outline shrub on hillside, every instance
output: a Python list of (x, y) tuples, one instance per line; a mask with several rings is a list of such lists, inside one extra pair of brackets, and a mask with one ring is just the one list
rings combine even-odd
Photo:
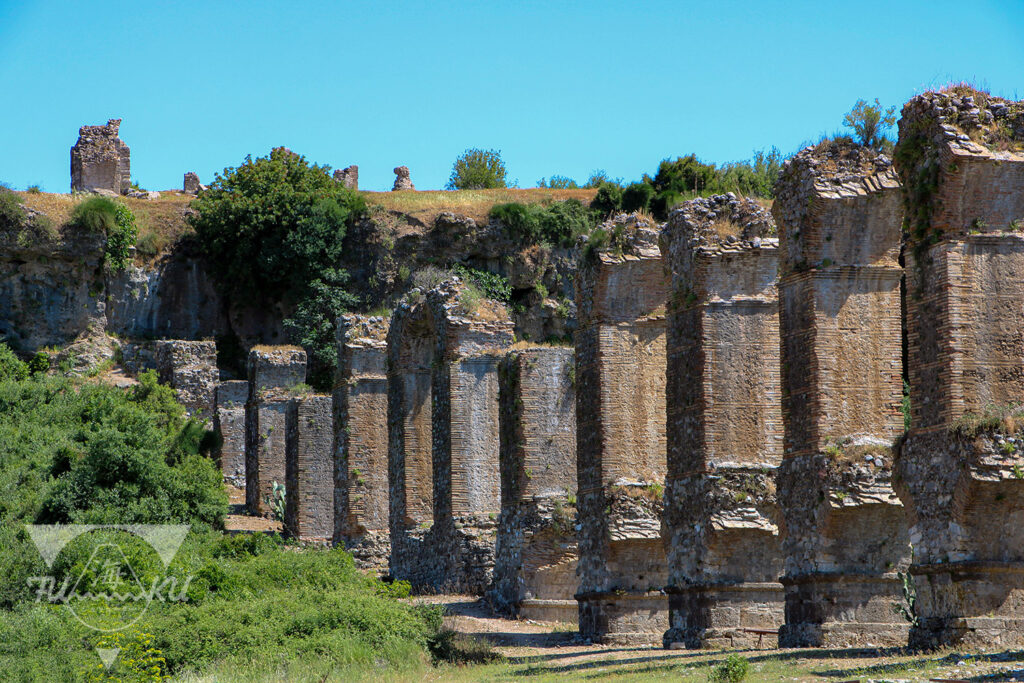
[(655, 194), (654, 188), (650, 184), (642, 182), (636, 182), (626, 187), (622, 194), (621, 209), (626, 212), (648, 212)]
[(0, 186), (0, 229), (15, 229), (21, 226), (25, 216), (21, 201), (18, 195), (6, 187)]
[(577, 183), (572, 179), (566, 176), (554, 175), (548, 181), (546, 178), (542, 178), (538, 181), (537, 186), (539, 188), (562, 189), (578, 189), (579, 187)]
[(452, 190), (503, 188), (507, 186), (506, 179), (507, 171), (498, 150), (475, 149), (468, 149), (458, 157), (453, 166), (452, 172), (446, 188)]
[(591, 209), (596, 210), (602, 217), (606, 217), (621, 210), (622, 206), (623, 190), (621, 186), (615, 183), (607, 182), (602, 182), (598, 187), (597, 192), (590, 205)]
[(71, 218), (71, 225), (80, 229), (104, 235), (106, 239), (105, 253), (105, 263), (115, 271), (124, 270), (130, 262), (131, 248), (135, 245), (138, 235), (138, 231), (133, 213), (125, 204), (102, 196), (96, 196), (85, 200), (75, 206)]
[(0, 343), (0, 382), (7, 381), (20, 381), (28, 378), (29, 374), (29, 368), (27, 364), (20, 360), (10, 348), (5, 343)]
[(347, 274), (336, 266), (343, 257), (345, 232), (366, 212), (363, 196), (332, 180), (329, 166), (310, 165), (303, 157), (283, 148), (275, 148), (267, 157), (247, 158), (238, 168), (226, 168), (192, 204), (196, 212), (189, 218), (202, 249), (223, 290), (234, 301), (259, 307), (284, 300), (296, 310), (289, 327), (293, 341), (306, 345), (310, 355), (310, 374), (321, 390), (328, 387), (319, 380), (331, 377), (337, 358), (323, 331), (332, 330), (337, 315), (356, 301), (345, 289)]
[(490, 217), (501, 222), (505, 227), (511, 239), (522, 244), (534, 244), (545, 242), (553, 245), (570, 246), (577, 236), (590, 230), (596, 222), (593, 212), (586, 207), (578, 200), (571, 199), (566, 201), (554, 203), (546, 207), (537, 205), (528, 205), (513, 203), (495, 205), (489, 213)]

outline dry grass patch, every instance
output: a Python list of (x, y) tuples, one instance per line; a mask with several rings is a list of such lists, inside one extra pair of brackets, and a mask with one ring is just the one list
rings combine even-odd
[(487, 223), (489, 210), (496, 204), (515, 202), (525, 204), (549, 204), (570, 199), (577, 199), (588, 205), (596, 193), (595, 189), (550, 189), (546, 188), (514, 189), (499, 189), (447, 191), (362, 192), (368, 203), (378, 205), (389, 211), (405, 214), (426, 226), (431, 226), (440, 212), (449, 211), (466, 216), (480, 223)]

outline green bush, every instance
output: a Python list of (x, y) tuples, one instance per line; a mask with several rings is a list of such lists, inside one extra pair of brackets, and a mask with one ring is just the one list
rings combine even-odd
[(133, 213), (125, 204), (101, 196), (94, 196), (80, 203), (73, 209), (70, 224), (81, 229), (104, 235), (106, 239), (105, 253), (105, 263), (115, 271), (124, 270), (130, 262), (131, 248), (135, 245), (138, 235), (138, 231)]
[(30, 370), (28, 365), (19, 359), (11, 349), (4, 343), (0, 342), (0, 382), (7, 381), (20, 381), (28, 378)]
[[(332, 180), (329, 167), (310, 164), (301, 156), (277, 147), (267, 157), (247, 158), (238, 168), (226, 168), (192, 204), (195, 212), (189, 219), (215, 276), (229, 298), (258, 307), (283, 300), (291, 304), (295, 313), (288, 327), (293, 341), (309, 346), (311, 375), (317, 382), (332, 376), (337, 356), (325, 341), (324, 330), (332, 330), (337, 315), (355, 303), (354, 297), (345, 290), (348, 274), (337, 267), (344, 254), (343, 240), (348, 229), (365, 214), (366, 207), (361, 195)], [(326, 389), (328, 385), (318, 384), (317, 389)]]
[(25, 215), (20, 198), (17, 194), (5, 187), (0, 186), (0, 229), (15, 229), (20, 227), (24, 223)]
[(628, 185), (623, 192), (621, 206), (623, 211), (628, 212), (633, 212), (637, 211), (648, 212), (655, 193), (654, 189), (650, 184), (642, 182), (639, 182)]
[(451, 175), (446, 187), (451, 190), (484, 189), (507, 187), (506, 179), (507, 171), (501, 158), (499, 150), (474, 149), (468, 149), (454, 161)]
[(492, 219), (499, 220), (506, 228), (510, 239), (523, 244), (533, 244), (544, 242), (554, 245), (570, 246), (578, 235), (588, 232), (596, 222), (594, 213), (575, 198), (566, 201), (554, 203), (547, 207), (514, 203), (501, 204), (493, 206), (489, 214)]
[(736, 654), (729, 654), (723, 662), (712, 669), (708, 679), (714, 683), (738, 683), (747, 677), (749, 670), (749, 662), (744, 658)]
[(622, 209), (623, 190), (620, 185), (609, 182), (602, 182), (598, 187), (597, 192), (590, 205), (591, 209), (598, 211), (602, 217), (606, 217)]
[(477, 286), (483, 295), (491, 299), (504, 303), (509, 303), (512, 293), (512, 288), (507, 278), (501, 275), (487, 271), (483, 271), (467, 267), (456, 263), (452, 268), (453, 273)]
[(565, 176), (555, 175), (548, 180), (542, 177), (538, 182), (536, 187), (540, 188), (561, 189), (578, 189), (579, 187), (577, 183), (572, 179)]
[(28, 364), (28, 368), (31, 373), (44, 373), (49, 371), (51, 364), (49, 355), (43, 351), (39, 351), (31, 358)]
[(492, 646), (488, 641), (481, 639), (449, 629), (442, 629), (429, 641), (428, 646), (435, 661), (456, 664), (485, 664), (505, 661), (505, 656), (494, 650)]

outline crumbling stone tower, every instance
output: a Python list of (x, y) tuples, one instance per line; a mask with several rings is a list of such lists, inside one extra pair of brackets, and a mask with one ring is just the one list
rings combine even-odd
[(908, 231), (905, 247), (911, 428), (898, 453), (895, 469), (897, 491), (908, 509), (914, 554), (910, 572), (916, 585), (919, 626), (911, 630), (911, 644), (1016, 647), (1024, 645), (1024, 524), (1024, 457), (1019, 405), (1024, 391), (1024, 144), (1024, 102), (1010, 102), (962, 87), (949, 92), (924, 94), (911, 99), (903, 108), (895, 160), (902, 182)]
[(118, 136), (121, 119), (110, 119), (105, 126), (81, 126), (76, 144), (71, 149), (71, 192), (86, 192), (98, 190), (104, 190), (120, 194), (127, 194), (131, 184), (129, 147)]
[(388, 320), (382, 317), (346, 315), (339, 318), (337, 330), (338, 366), (334, 391), (335, 475), (335, 518), (334, 543), (343, 545), (363, 568), (386, 570), (390, 551), (388, 528), (389, 501), (388, 468), (388, 409), (387, 346)]
[(775, 471), (782, 458), (782, 433), (777, 276), (778, 250), (774, 220), (756, 203), (730, 194), (692, 200), (674, 210), (661, 234), (661, 250), (669, 277), (666, 390), (668, 458), (664, 513), (671, 629), (663, 636), (666, 647), (678, 642), (690, 647), (754, 645), (763, 635), (744, 630), (775, 630), (783, 622), (782, 557), (779, 542)]
[(336, 169), (333, 174), (333, 179), (337, 182), (341, 183), (346, 189), (358, 190), (358, 166), (352, 165), (344, 169)]
[(578, 328), (576, 332), (577, 464), (579, 531), (579, 622), (581, 635), (605, 642), (658, 643), (668, 626), (668, 602), (662, 589), (666, 582), (666, 560), (660, 533), (665, 462), (665, 317), (666, 281), (657, 242), (658, 226), (636, 215), (621, 215), (601, 226), (610, 239), (609, 245), (584, 250), (577, 279)]
[(513, 326), (503, 305), (473, 296), (455, 277), (431, 291), (416, 304), (404, 303), (396, 309), (388, 335), (389, 381), (389, 481), (391, 489), (390, 531), (392, 543), (391, 574), (432, 590), (455, 590), (482, 594), (491, 582), (494, 563), (494, 539), (500, 507), (498, 392), (498, 362), (513, 339)]
[(496, 561), (493, 600), (499, 607), (524, 618), (575, 623), (578, 613), (575, 597), (577, 587), (576, 498), (576, 474), (575, 369), (573, 349), (562, 347), (533, 347), (510, 352), (500, 367), (501, 513), (496, 544)]
[(830, 142), (806, 149), (787, 163), (777, 183), (773, 211), (781, 234), (780, 310), (785, 457), (778, 474), (778, 496), (784, 519), (786, 622), (780, 632), (781, 646), (904, 645), (908, 626), (891, 608), (902, 599), (898, 574), (910, 561), (904, 509), (892, 489), (892, 444), (903, 430), (899, 251), (902, 214), (899, 183), (888, 157), (850, 142)]
[(274, 481), (283, 486), (286, 482), (287, 413), (292, 396), (289, 390), (305, 382), (306, 354), (302, 348), (290, 346), (256, 346), (250, 352), (248, 360), (249, 394), (246, 411), (246, 506), (252, 514), (268, 516), (273, 514), (271, 503)]

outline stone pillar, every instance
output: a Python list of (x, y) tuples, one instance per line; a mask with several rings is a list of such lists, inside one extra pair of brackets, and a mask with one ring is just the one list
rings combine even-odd
[(178, 399), (186, 408), (190, 414), (208, 422), (213, 416), (216, 386), (219, 380), (219, 372), (216, 364), (217, 354), (215, 341), (160, 340), (156, 344), (156, 358), (157, 370), (160, 381), (174, 388)]
[(393, 191), (416, 190), (411, 180), (409, 168), (405, 166), (400, 166), (393, 169), (396, 177), (393, 187)]
[(101, 190), (118, 194), (127, 194), (131, 184), (130, 165), (130, 149), (118, 136), (121, 119), (110, 119), (105, 126), (81, 126), (77, 143), (71, 149), (71, 192), (88, 192)]
[(286, 412), (286, 501), (285, 530), (289, 535), (301, 541), (328, 542), (332, 539), (335, 527), (334, 508), (334, 435), (332, 415), (332, 397), (325, 395), (309, 395), (290, 400)]
[(780, 290), (785, 438), (785, 459), (779, 471), (778, 494), (784, 517), (786, 623), (780, 632), (780, 644), (787, 647), (898, 646), (906, 643), (907, 624), (892, 608), (901, 598), (901, 584), (896, 572), (906, 568), (910, 557), (904, 509), (892, 489), (892, 443), (903, 432), (899, 250), (902, 218), (898, 180), (887, 157), (853, 143), (836, 142), (806, 149), (787, 163), (776, 186), (775, 214), (782, 246)]
[(1020, 435), (1024, 414), (1019, 407), (1024, 388), (1024, 161), (1024, 104), (958, 88), (946, 93), (925, 93), (904, 105), (895, 159), (901, 178), (909, 233), (905, 247), (911, 428), (898, 451), (895, 469), (897, 491), (908, 509), (914, 555), (910, 570), (916, 590), (919, 625), (911, 630), (911, 645), (1000, 648), (1024, 646), (1024, 438)]
[(197, 174), (193, 172), (185, 172), (183, 179), (183, 191), (185, 194), (198, 195), (202, 186), (199, 178)]
[(668, 625), (668, 602), (663, 590), (667, 580), (666, 559), (660, 533), (666, 463), (665, 418), (665, 321), (666, 281), (657, 242), (658, 226), (636, 215), (620, 215), (602, 226), (612, 240), (606, 248), (586, 250), (581, 259), (576, 296), (579, 321), (576, 333), (577, 417), (577, 463), (579, 531), (578, 593), (580, 633), (586, 637), (609, 643), (659, 643)]
[(779, 543), (775, 472), (782, 458), (782, 433), (777, 276), (778, 250), (774, 220), (756, 203), (730, 194), (692, 200), (673, 211), (661, 236), (661, 250), (671, 277), (668, 314), (666, 390), (668, 458), (664, 516), (668, 563), (668, 586), (671, 627), (664, 637), (665, 646), (708, 647), (754, 646), (764, 635), (751, 630), (776, 630), (783, 622), (782, 555)]
[(388, 392), (386, 339), (389, 326), (386, 318), (347, 315), (339, 318), (337, 331), (338, 367), (334, 391), (335, 469), (335, 518), (334, 541), (353, 554), (358, 566), (365, 569), (386, 570), (390, 551), (388, 527), (389, 503), (388, 467)]
[(252, 514), (272, 516), (274, 512), (271, 502), (274, 481), (283, 486), (286, 482), (286, 410), (292, 394), (288, 391), (305, 381), (306, 353), (301, 348), (289, 346), (258, 346), (251, 349), (248, 360), (249, 395), (246, 411), (246, 506)]
[(334, 171), (333, 178), (336, 182), (342, 183), (345, 188), (358, 191), (358, 166), (352, 165), (344, 169), (339, 169)]
[(575, 365), (573, 348), (539, 347), (512, 352), (502, 361), (500, 393), (501, 447), (501, 512), (496, 543), (496, 559), (493, 601), (499, 608), (520, 617), (544, 621), (576, 622), (578, 617), (576, 568), (577, 564), (576, 519)]
[(216, 391), (215, 429), (220, 436), (219, 456), (222, 474), (227, 482), (236, 487), (244, 489), (246, 484), (245, 427), (246, 404), (248, 396), (248, 382), (243, 380), (234, 380), (218, 384)]
[[(500, 507), (497, 364), (502, 350), (513, 342), (513, 326), (503, 305), (488, 300), (476, 301), (464, 296), (465, 286), (454, 279), (429, 292), (425, 300), (413, 305), (403, 304), (396, 312), (389, 335), (389, 357), (393, 357), (388, 417), (392, 436), (389, 452), (393, 504), (392, 511), (392, 572), (426, 589), (481, 593), (490, 585), (494, 562), (494, 538)], [(422, 487), (424, 440), (430, 444), (429, 472), (432, 476), (432, 519), (430, 525), (419, 522), (422, 531), (411, 527), (418, 519), (409, 517), (416, 499), (410, 497), (410, 489)], [(430, 421), (426, 424), (422, 413), (427, 393), (421, 377), (429, 370)], [(435, 343), (428, 353), (430, 339)]]

